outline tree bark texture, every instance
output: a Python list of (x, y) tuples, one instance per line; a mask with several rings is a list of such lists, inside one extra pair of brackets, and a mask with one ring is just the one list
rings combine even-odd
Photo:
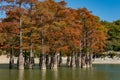
[(18, 59), (18, 69), (24, 69), (24, 59), (23, 54), (22, 50), (23, 52), (22, 47), (22, 21), (20, 17), (20, 23), (19, 27), (20, 35), (20, 51)]
[(11, 47), (10, 58), (9, 65), (9, 69), (12, 69), (14, 65), (14, 55), (13, 44)]
[(40, 62), (39, 60), (40, 69), (46, 69), (46, 62), (45, 64), (46, 60), (45, 54), (40, 54)]
[(57, 54), (55, 53), (51, 56), (51, 60), (50, 67), (52, 69), (57, 69), (58, 65), (57, 58)]

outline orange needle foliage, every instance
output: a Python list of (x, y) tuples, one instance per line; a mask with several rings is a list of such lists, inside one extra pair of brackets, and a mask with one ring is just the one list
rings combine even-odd
[[(77, 9), (67, 8), (65, 2), (56, 2), (52, 0), (48, 0), (42, 1), (37, 2), (37, 0), (25, 0), (26, 4), (29, 3), (34, 3), (34, 7), (32, 9), (28, 9), (24, 7), (21, 9), (17, 8), (17, 7), (13, 10), (8, 11), (6, 15), (7, 15), (7, 19), (6, 17), (0, 24), (0, 31), (6, 35), (7, 35), (7, 33), (12, 33), (8, 35), (10, 35), (14, 38), (15, 38), (19, 32), (18, 24), (19, 18), (20, 15), (23, 14), (22, 16), (23, 38), (23, 48), (29, 50), (29, 48), (30, 40), (32, 39), (33, 46), (34, 50), (41, 50), (41, 38), (44, 38), (44, 46), (45, 52), (50, 53), (48, 52), (67, 51), (78, 51), (83, 50), (86, 48), (90, 51), (97, 53), (98, 52), (103, 51), (106, 46), (107, 41), (106, 40), (108, 36), (107, 35), (107, 30), (101, 23), (99, 17), (95, 16), (89, 11), (85, 8)], [(30, 32), (32, 29), (32, 35), (30, 39)], [(41, 32), (43, 32), (42, 36), (41, 37)], [(24, 11), (24, 15), (22, 12), (20, 11)], [(3, 26), (1, 28), (1, 24), (5, 26)], [(12, 32), (13, 33), (15, 33), (13, 36)]]

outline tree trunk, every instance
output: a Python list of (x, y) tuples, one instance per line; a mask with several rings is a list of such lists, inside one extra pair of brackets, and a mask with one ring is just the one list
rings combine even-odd
[(75, 66), (75, 58), (74, 51), (71, 58), (70, 66), (74, 68)]
[(45, 61), (46, 63), (45, 57), (46, 59), (45, 54), (40, 54), (40, 62), (39, 60), (40, 69), (43, 69), (41, 70), (46, 69), (46, 66)]
[(49, 68), (50, 66), (50, 55), (47, 54), (46, 57), (46, 67)]
[(26, 49), (25, 51), (24, 60), (24, 66), (27, 67), (28, 67), (29, 61), (29, 59), (26, 53)]
[(85, 55), (86, 54), (82, 53), (81, 58), (81, 68), (85, 68), (86, 66), (85, 59)]
[(11, 47), (10, 57), (9, 68), (10, 69), (12, 69), (14, 65), (14, 55), (13, 44)]
[(57, 69), (58, 64), (56, 63), (58, 63), (57, 60), (57, 54), (55, 52), (51, 57), (51, 61), (50, 65), (51, 69)]
[[(39, 61), (40, 65), (41, 70), (42, 69), (46, 69), (46, 57), (44, 51), (44, 33), (42, 28), (41, 35), (41, 44), (42, 52), (41, 50), (42, 53), (40, 55), (40, 63)], [(42, 21), (42, 20), (41, 19), (41, 21)]]
[(89, 56), (89, 67), (92, 67), (92, 53), (90, 53)]
[(32, 37), (32, 31), (31, 29), (30, 36), (30, 51), (29, 64), (29, 69), (32, 69), (34, 64), (34, 62), (33, 51), (32, 46), (33, 48)]
[(22, 21), (20, 17), (20, 23), (19, 27), (20, 31), (19, 29), (20, 33), (20, 51), (18, 59), (18, 69), (24, 69), (24, 59), (22, 49)]
[(62, 54), (60, 53), (59, 57), (57, 58), (59, 58), (58, 62), (58, 66), (61, 67), (62, 63)]
[(81, 67), (81, 53), (78, 53), (76, 61), (76, 67)]
[(68, 67), (70, 67), (71, 57), (69, 56), (67, 56), (67, 60), (66, 65)]
[(89, 66), (89, 53), (87, 53), (85, 57), (85, 63), (87, 69)]
[(29, 64), (29, 69), (32, 69), (34, 64), (33, 49), (33, 47), (32, 36), (33, 32), (31, 26), (32, 28), (33, 24), (32, 25), (33, 21), (32, 14), (31, 15), (33, 7), (34, 4), (32, 3), (30, 3), (30, 11), (29, 9), (30, 13), (30, 20), (31, 24), (30, 28), (31, 28), (30, 33), (30, 51)]
[(24, 69), (24, 58), (22, 54), (20, 54), (18, 58), (18, 69)]
[(29, 60), (29, 69), (33, 69), (34, 63), (34, 57), (30, 57)]

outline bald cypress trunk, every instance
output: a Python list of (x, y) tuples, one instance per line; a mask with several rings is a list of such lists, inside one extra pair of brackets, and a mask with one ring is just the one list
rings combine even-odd
[(92, 53), (90, 53), (89, 56), (89, 67), (92, 67)]
[(58, 66), (61, 67), (62, 65), (62, 54), (60, 53), (58, 57)]
[(81, 68), (85, 68), (86, 66), (85, 59), (85, 55), (86, 54), (82, 53), (81, 58)]
[(57, 54), (55, 53), (51, 56), (51, 60), (50, 67), (52, 69), (57, 69), (58, 65)]
[(22, 21), (20, 16), (20, 23), (19, 27), (20, 35), (20, 51), (18, 59), (18, 69), (24, 69), (24, 59), (23, 54), (22, 50), (23, 52), (22, 47)]
[(76, 62), (75, 57), (75, 53), (73, 51), (71, 58), (70, 66), (74, 68), (75, 66), (76, 68), (76, 65), (75, 60)]
[(18, 58), (18, 69), (24, 69), (24, 58), (22, 54), (20, 54)]
[(85, 57), (85, 64), (88, 69), (89, 66), (89, 53), (87, 53)]
[(50, 55), (47, 54), (46, 57), (46, 67), (49, 68), (50, 66), (50, 62), (51, 58), (50, 60)]
[(27, 69), (29, 66), (29, 58), (28, 58), (26, 50), (25, 49), (24, 60), (24, 65)]
[(32, 36), (32, 31), (31, 29), (30, 36), (30, 51), (29, 64), (29, 69), (32, 69), (34, 64), (34, 60), (33, 53), (33, 49)]
[[(44, 34), (42, 29), (41, 34), (41, 46), (42, 50), (40, 56), (40, 61), (39, 62), (41, 70), (42, 69), (46, 69), (46, 56), (44, 52)], [(41, 21), (42, 21), (42, 20), (41, 19)]]
[(29, 60), (29, 69), (32, 69), (34, 65), (34, 57), (30, 57)]
[(11, 45), (11, 47), (10, 58), (9, 65), (9, 69), (12, 69), (14, 65), (14, 54), (13, 45)]
[(78, 53), (76, 61), (76, 67), (81, 67), (81, 53)]
[(32, 28), (33, 24), (33, 19), (32, 10), (34, 6), (34, 3), (30, 2), (29, 1), (30, 6), (30, 10), (29, 8), (30, 14), (30, 23), (31, 21), (30, 29), (31, 27), (30, 34), (30, 50), (29, 63), (29, 67), (30, 69), (33, 68), (34, 62), (33, 49), (33, 40), (32, 42), (33, 38), (32, 40), (33, 36), (32, 38), (33, 32)]
[(71, 58), (68, 54), (67, 59), (66, 66), (69, 67), (70, 67)]
[(40, 69), (46, 69), (46, 63), (45, 65), (46, 59), (46, 58), (45, 54), (40, 54), (40, 59), (39, 63)]

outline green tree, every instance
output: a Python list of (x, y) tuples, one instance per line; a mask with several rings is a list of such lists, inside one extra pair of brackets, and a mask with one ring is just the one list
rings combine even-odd
[(105, 50), (109, 50), (120, 51), (120, 20), (119, 20), (112, 22), (102, 21), (102, 23), (107, 29), (108, 27), (109, 32), (108, 30), (108, 35), (109, 35), (107, 49)]

